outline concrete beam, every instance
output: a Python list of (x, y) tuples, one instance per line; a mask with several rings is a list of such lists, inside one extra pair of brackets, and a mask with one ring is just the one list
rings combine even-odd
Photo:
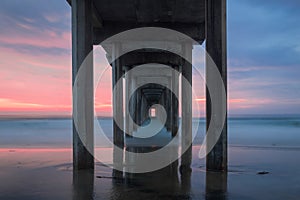
[[(92, 35), (93, 37), (91, 18), (92, 18), (91, 14), (92, 0), (72, 0), (72, 74), (73, 96), (73, 115), (77, 115), (75, 120), (73, 116), (73, 163), (74, 170), (89, 169), (94, 169), (94, 158), (92, 154), (94, 147), (94, 138), (93, 134), (94, 120), (94, 105), (93, 82), (93, 56), (86, 57), (93, 49)], [(78, 71), (81, 70), (81, 78), (77, 79)], [(84, 65), (81, 63), (87, 58)]]
[[(222, 78), (226, 91), (227, 89), (227, 48), (226, 41), (227, 43), (226, 28), (226, 0), (206, 0), (206, 49), (208, 54), (212, 59), (217, 67)], [(226, 119), (221, 135), (213, 149), (207, 154), (206, 160), (207, 170), (218, 171), (227, 171), (227, 119)], [(213, 84), (215, 81), (215, 74), (211, 71), (209, 66), (209, 62), (207, 62), (206, 73), (206, 82), (214, 87), (210, 92), (217, 95), (219, 94), (219, 98), (213, 99), (219, 103), (216, 103), (216, 108), (220, 113), (225, 108), (227, 111), (227, 99), (224, 103), (222, 100), (228, 98), (220, 96), (221, 92), (222, 85)], [(212, 116), (211, 109), (211, 100), (209, 95), (209, 91), (207, 89), (206, 94), (206, 114), (207, 128), (209, 127), (210, 123), (212, 117), (217, 118), (215, 120), (219, 121), (217, 117), (221, 115)], [(212, 135), (208, 135), (207, 140), (208, 142), (214, 139), (216, 136)]]
[[(91, 12), (92, 14), (92, 21), (93, 27), (97, 28), (101, 28), (103, 24), (101, 16), (96, 6), (95, 7), (95, 2), (92, 0), (92, 5), (91, 9), (89, 13)], [(72, 0), (66, 0), (71, 7), (72, 5)]]
[(152, 51), (148, 52), (142, 51), (135, 51), (123, 55), (119, 58), (125, 67), (126, 66), (135, 66), (144, 64), (149, 63), (157, 63), (170, 66), (177, 66), (182, 64), (182, 60), (181, 57), (173, 53), (165, 51)]
[(94, 28), (101, 28), (103, 25), (103, 23), (100, 13), (96, 7), (94, 2), (93, 0), (92, 12), (92, 16), (93, 24)]
[(151, 93), (155, 92), (160, 93), (165, 89), (162, 88), (142, 88), (143, 93), (147, 93), (147, 92)]
[[(160, 23), (135, 23), (123, 22), (125, 23), (114, 22), (104, 21), (103, 23), (103, 27), (101, 28), (95, 28), (94, 31), (94, 44), (97, 45), (104, 41), (106, 39), (118, 33), (132, 29), (144, 27), (160, 27), (174, 30), (182, 33), (192, 38), (199, 43), (200, 43), (201, 45), (205, 38), (205, 24), (203, 23), (174, 23), (170, 22)], [(174, 38), (166, 36), (165, 38), (162, 38), (162, 41), (178, 41), (178, 38)], [(139, 38), (132, 38), (135, 40), (139, 40)]]

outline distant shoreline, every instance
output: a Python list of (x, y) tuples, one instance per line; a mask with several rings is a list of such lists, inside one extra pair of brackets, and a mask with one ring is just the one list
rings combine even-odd
[[(11, 116), (6, 116), (0, 115), (0, 120), (8, 120), (12, 119), (16, 120), (20, 119), (18, 120), (39, 120), (37, 119), (58, 120), (67, 119), (71, 120), (72, 118), (72, 116), (23, 116), (19, 115)], [(100, 116), (96, 118), (100, 119), (112, 119), (112, 117)]]
[[(72, 146), (53, 146), (49, 145), (41, 146), (43, 145), (29, 146), (14, 146), (4, 145), (0, 145), (0, 152), (6, 152), (25, 151), (33, 151), (37, 150), (44, 151), (70, 151), (72, 150)], [(300, 151), (300, 146), (286, 146), (258, 145), (246, 145), (232, 144), (228, 144), (229, 149), (230, 148), (244, 149), (261, 150), (271, 150), (290, 151)], [(111, 147), (100, 147), (98, 146), (94, 148), (97, 149), (108, 149)], [(193, 148), (199, 148), (202, 146), (199, 144), (193, 144)]]
[[(285, 119), (296, 118), (300, 118), (300, 114), (233, 114), (228, 116), (228, 119)], [(72, 119), (72, 116), (68, 115), (63, 116), (59, 115), (48, 115), (50, 116), (42, 115), (39, 116), (35, 115), (31, 116), (27, 115), (0, 115), (0, 120), (31, 120), (46, 119), (55, 120)], [(112, 119), (112, 117), (110, 116), (99, 116), (96, 118), (101, 119)], [(197, 119), (205, 119), (205, 117), (201, 117)], [(194, 118), (192, 119), (196, 119), (198, 118)]]

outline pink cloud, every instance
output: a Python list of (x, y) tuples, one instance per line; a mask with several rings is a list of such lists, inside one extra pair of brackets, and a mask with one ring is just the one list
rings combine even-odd
[[(62, 34), (58, 34), (52, 31), (40, 31), (36, 34), (30, 35), (22, 35), (22, 37), (19, 36), (21, 35), (1, 35), (0, 37), (0, 41), (1, 43), (17, 45), (28, 45), (47, 48), (57, 48), (70, 49), (71, 47), (71, 42), (70, 44), (71, 37), (71, 33), (69, 32), (63, 32)], [(23, 25), (26, 26), (28, 25)]]

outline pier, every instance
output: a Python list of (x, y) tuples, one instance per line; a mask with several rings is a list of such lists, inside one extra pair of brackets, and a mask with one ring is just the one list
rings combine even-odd
[[(166, 41), (167, 49), (176, 49), (177, 55), (169, 51), (164, 51), (160, 49), (146, 48), (130, 51), (132, 43), (140, 42), (140, 38), (133, 38), (129, 41), (116, 41), (103, 45), (112, 68), (112, 91), (117, 86), (123, 89), (113, 92), (113, 116), (119, 120), (113, 122), (113, 142), (117, 147), (127, 149), (135, 148), (158, 147), (162, 146), (170, 139), (177, 136), (181, 114), (181, 134), (179, 144), (183, 149), (188, 149), (181, 155), (180, 173), (189, 173), (192, 159), (192, 88), (180, 87), (185, 79), (192, 86), (192, 64), (188, 60), (192, 61), (192, 54), (193, 46), (205, 43), (207, 52), (215, 64), (222, 79), (222, 85), (214, 79), (213, 72), (207, 64), (206, 71), (206, 84), (211, 85), (211, 89), (206, 91), (206, 116), (207, 128), (209, 127), (212, 119), (218, 123), (223, 110), (227, 108), (227, 103), (217, 96), (222, 95), (221, 88), (227, 85), (226, 9), (226, 0), (170, 0), (124, 1), (118, 0), (114, 1), (100, 0), (67, 0), (72, 8), (72, 64), (73, 88), (73, 115), (76, 114), (77, 120), (73, 122), (73, 170), (94, 169), (94, 159), (92, 151), (94, 147), (94, 114), (93, 61), (91, 57), (86, 59), (91, 53), (94, 45), (98, 45), (107, 39), (124, 31), (146, 27), (159, 27), (177, 31), (193, 39), (196, 43), (186, 40), (181, 40), (177, 38), (170, 38), (166, 35), (161, 36), (161, 40)], [(225, 123), (218, 141), (207, 155), (206, 160), (206, 171), (227, 171), (227, 118)], [(134, 139), (151, 133), (144, 133), (142, 128), (149, 120), (157, 126), (161, 126), (159, 116), (160, 109), (155, 105), (161, 105), (166, 110), (166, 117), (164, 127), (155, 137), (161, 137), (152, 140)], [(158, 64), (156, 70), (144, 71), (137, 76), (126, 73), (132, 69), (154, 63)], [(85, 77), (75, 82), (80, 67), (85, 67)], [(159, 65), (167, 66), (181, 75), (170, 73)], [(149, 83), (147, 79), (153, 80), (158, 79), (166, 85)], [(212, 98), (217, 99), (214, 110), (216, 114), (212, 114)], [(215, 135), (211, 133), (207, 139), (207, 143), (214, 139)], [(127, 158), (117, 157), (116, 162), (122, 163)], [(182, 99), (177, 99), (173, 92), (182, 94)], [(114, 176), (124, 176), (123, 172), (116, 171)], [(152, 42), (162, 42), (143, 38), (142, 41)], [(78, 130), (83, 133), (85, 137), (79, 137)], [(181, 110), (179, 110), (179, 102), (181, 102)], [(134, 92), (131, 88), (137, 88)], [(224, 125), (220, 122), (218, 126)]]

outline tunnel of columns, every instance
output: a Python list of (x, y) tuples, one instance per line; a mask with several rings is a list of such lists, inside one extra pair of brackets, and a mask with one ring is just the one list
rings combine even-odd
[[(123, 55), (110, 65), (113, 67), (113, 80), (117, 81), (121, 78), (123, 78), (125, 84), (123, 94), (127, 97), (129, 102), (123, 102), (123, 105), (128, 107), (129, 112), (125, 114), (124, 124), (126, 136), (129, 136), (138, 128), (128, 122), (128, 118), (131, 117), (138, 126), (142, 126), (151, 120), (151, 118), (159, 120), (160, 115), (159, 110), (154, 105), (159, 104), (165, 108), (167, 116), (166, 122), (164, 125), (167, 131), (173, 136), (177, 135), (179, 122), (179, 98), (171, 91), (179, 92), (180, 77), (172, 71), (175, 70), (181, 74), (180, 70), (185, 63), (185, 60), (179, 56), (167, 51), (156, 51), (151, 49), (151, 50), (134, 51)], [(148, 63), (148, 70), (143, 70), (143, 73), (126, 75), (126, 73), (134, 68)], [(164, 85), (155, 83), (158, 78)], [(146, 83), (146, 79), (153, 80), (153, 83)], [(169, 71), (165, 70), (165, 66), (171, 68)], [(118, 75), (117, 71), (120, 71), (122, 68), (122, 72)], [(115, 102), (116, 104), (121, 102)], [(190, 65), (186, 67), (191, 67)]]
[[(113, 124), (114, 138), (114, 144), (129, 151), (144, 153), (154, 151), (165, 146), (171, 141), (173, 137), (180, 137), (181, 141), (179, 141), (175, 151), (182, 145), (191, 145), (192, 135), (192, 108), (191, 87), (188, 88), (180, 87), (182, 75), (191, 85), (192, 81), (192, 65), (182, 57), (171, 52), (154, 49), (143, 49), (129, 52), (115, 59), (111, 57), (113, 88), (117, 83), (125, 86), (118, 86), (125, 89), (113, 93), (113, 109), (114, 119), (117, 115), (119, 120), (124, 122), (124, 124), (116, 123)], [(181, 171), (190, 171), (190, 167), (192, 156), (191, 146), (183, 156), (181, 160)], [(185, 51), (187, 57), (191, 57), (193, 47), (191, 43), (181, 44), (181, 50)], [(154, 129), (148, 128), (148, 132), (143, 132), (140, 128), (148, 125), (157, 123), (157, 126), (162, 125), (162, 128), (157, 134)], [(113, 44), (111, 55), (116, 55), (122, 51), (122, 44)], [(179, 130), (180, 119), (179, 114), (179, 104), (182, 99), (183, 104), (181, 104), (182, 122), (181, 130)], [(122, 163), (127, 158), (117, 158), (113, 161)], [(123, 176), (123, 173), (115, 170), (114, 176)], [(177, 165), (177, 161), (170, 166), (173, 172)], [(136, 69), (134, 68), (142, 68), (136, 73), (127, 73)], [(179, 99), (180, 88), (183, 88), (181, 92), (181, 99)], [(164, 112), (158, 105), (162, 105)], [(165, 114), (166, 118), (160, 117)], [(120, 116), (125, 118), (120, 120)], [(125, 115), (122, 114), (125, 109)]]
[[(95, 166), (94, 151), (94, 102), (93, 79), (93, 59), (89, 60), (85, 67), (85, 77), (76, 83), (76, 79), (84, 61), (93, 50), (93, 45), (98, 45), (108, 38), (124, 31), (145, 27), (159, 27), (179, 32), (191, 38), (199, 44), (206, 42), (206, 50), (215, 64), (222, 83), (216, 83), (211, 69), (206, 65), (206, 85), (212, 85), (211, 94), (206, 89), (206, 129), (210, 126), (211, 119), (220, 123), (219, 117), (223, 109), (227, 109), (227, 100), (221, 102), (220, 89), (224, 84), (226, 91), (227, 79), (226, 21), (226, 0), (197, 0), (177, 1), (176, 5), (173, 0), (145, 1), (136, 1), (140, 3), (124, 3), (124, 1), (88, 0), (68, 0), (72, 8), (72, 57), (73, 111), (73, 161), (75, 186), (81, 179), (85, 180), (85, 176), (81, 176), (81, 170), (93, 170)], [(181, 175), (181, 189), (188, 194), (191, 182), (192, 143), (192, 91), (188, 88), (181, 87), (184, 79), (192, 86), (192, 65), (184, 59), (192, 60), (193, 43), (166, 35), (160, 35), (156, 33), (160, 37), (160, 42), (175, 42), (179, 48), (178, 55), (167, 51), (143, 48), (122, 54), (123, 50), (129, 47), (118, 40), (108, 45), (102, 45), (106, 52), (108, 60), (112, 68), (112, 91), (120, 82), (122, 90), (118, 90), (112, 97), (113, 116), (122, 120), (113, 121), (113, 143), (118, 147), (124, 150), (134, 152), (150, 152), (162, 147), (174, 138), (178, 138), (178, 144), (174, 150), (186, 149), (179, 159), (162, 169), (143, 176), (154, 177), (158, 172), (157, 180), (169, 180), (176, 190), (178, 168)], [(207, 182), (216, 182), (221, 183), (214, 188), (212, 183), (206, 187), (208, 192), (217, 190), (226, 191), (227, 174), (211, 175), (208, 171), (227, 172), (227, 119), (226, 119), (219, 138), (213, 148), (208, 153), (206, 157)], [(143, 133), (142, 128), (154, 122), (163, 124), (161, 131), (149, 138), (140, 138)], [(113, 169), (113, 180), (136, 180), (130, 178), (142, 175)], [(113, 162), (119, 165), (127, 164), (123, 169), (127, 166), (134, 167), (135, 159), (113, 154)], [(137, 75), (127, 73), (142, 66), (146, 69)], [(216, 114), (212, 114), (212, 100), (210, 95), (215, 95)], [(181, 75), (175, 75), (169, 72), (165, 71), (165, 67), (177, 72)], [(161, 117), (164, 111), (166, 115), (165, 123)], [(151, 66), (153, 70), (147, 71), (145, 66)], [(177, 92), (181, 94), (179, 99), (173, 94)], [(215, 138), (215, 132), (207, 138)], [(141, 39), (137, 36), (134, 41)], [(152, 141), (156, 136), (160, 138)], [(90, 179), (93, 183), (93, 175)], [(151, 79), (153, 83), (146, 80)], [(165, 109), (163, 111), (159, 105)]]

